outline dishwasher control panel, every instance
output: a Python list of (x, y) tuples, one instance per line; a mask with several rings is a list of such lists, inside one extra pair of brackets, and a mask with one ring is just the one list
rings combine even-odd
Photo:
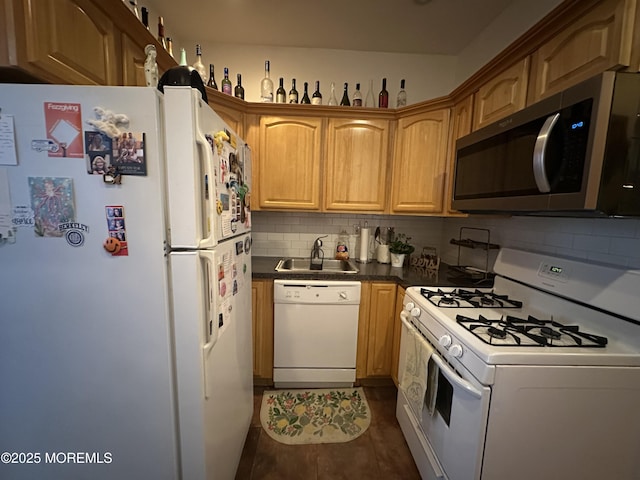
[(291, 280), (274, 280), (274, 303), (324, 304), (360, 304), (361, 283), (356, 281), (347, 281)]

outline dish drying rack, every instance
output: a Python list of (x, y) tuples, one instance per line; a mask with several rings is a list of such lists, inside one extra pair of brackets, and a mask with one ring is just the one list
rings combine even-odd
[[(478, 284), (491, 280), (494, 276), (489, 271), (489, 254), (490, 250), (500, 249), (500, 245), (495, 244), (490, 242), (490, 230), (472, 227), (460, 227), (458, 239), (451, 239), (450, 243), (458, 246), (457, 265), (450, 267), (451, 269), (460, 273), (460, 278), (470, 279), (473, 283)], [(485, 250), (485, 261), (484, 270), (477, 267), (460, 265), (461, 249), (462, 247), (467, 248), (476, 249), (480, 248)], [(475, 240), (468, 237), (469, 231), (476, 232), (475, 237), (486, 237), (486, 241)], [(467, 237), (464, 236), (466, 233)]]

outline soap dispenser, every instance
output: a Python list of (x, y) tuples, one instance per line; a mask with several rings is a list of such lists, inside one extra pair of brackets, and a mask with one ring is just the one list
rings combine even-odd
[(349, 234), (343, 229), (338, 236), (336, 247), (335, 259), (342, 260), (349, 260)]

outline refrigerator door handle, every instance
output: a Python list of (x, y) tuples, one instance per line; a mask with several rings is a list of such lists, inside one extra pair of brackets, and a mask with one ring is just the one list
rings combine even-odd
[(203, 278), (201, 283), (203, 291), (202, 293), (204, 302), (204, 313), (203, 317), (205, 332), (205, 342), (202, 348), (204, 396), (206, 400), (210, 395), (208, 378), (208, 359), (217, 341), (219, 332), (219, 326), (216, 313), (217, 309), (217, 296), (216, 289), (217, 285), (216, 268), (216, 255), (214, 251), (199, 251), (198, 254), (202, 267)]
[(198, 180), (203, 183), (201, 192), (203, 197), (200, 201), (203, 202), (202, 218), (201, 219), (203, 229), (202, 236), (198, 244), (199, 248), (207, 248), (214, 247), (216, 243), (215, 225), (212, 224), (215, 219), (216, 205), (214, 163), (212, 147), (205, 135), (201, 124), (200, 103), (196, 97), (191, 97), (194, 98), (195, 138), (200, 166), (201, 178)]

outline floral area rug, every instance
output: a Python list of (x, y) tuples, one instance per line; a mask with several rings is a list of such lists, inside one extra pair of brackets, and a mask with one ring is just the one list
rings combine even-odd
[(333, 389), (284, 390), (264, 391), (260, 414), (261, 424), (268, 435), (277, 441), (286, 444), (337, 443), (346, 442), (356, 438), (367, 430), (372, 416), (363, 391), (360, 387), (346, 390)]

